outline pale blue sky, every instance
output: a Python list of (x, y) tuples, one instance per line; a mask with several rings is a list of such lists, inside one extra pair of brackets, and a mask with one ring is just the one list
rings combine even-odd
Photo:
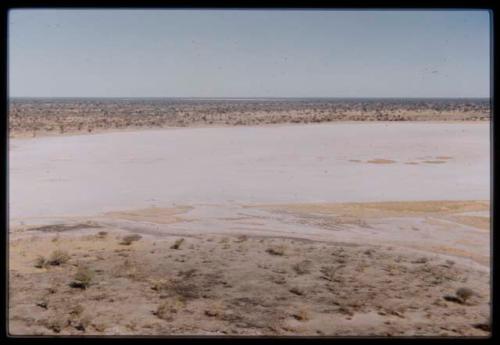
[(490, 97), (490, 19), (488, 11), (378, 11), (284, 10), (12, 10), (9, 14), (9, 89), (11, 97)]

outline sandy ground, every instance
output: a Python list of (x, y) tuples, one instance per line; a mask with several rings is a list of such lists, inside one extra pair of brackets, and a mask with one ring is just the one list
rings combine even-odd
[[(10, 331), (14, 334), (85, 334), (104, 335), (148, 334), (221, 335), (440, 336), (488, 336), (490, 308), (489, 231), (479, 224), (465, 225), (456, 217), (471, 210), (483, 213), (477, 218), (488, 219), (489, 202), (436, 202), (422, 211), (420, 202), (396, 203), (405, 209), (394, 210), (391, 203), (250, 206), (231, 213), (233, 217), (207, 217), (192, 210), (146, 210), (87, 219), (80, 218), (53, 226), (18, 228), (11, 233), (10, 258)], [(59, 265), (36, 266), (40, 256), (49, 261), (56, 251), (67, 253), (69, 260)], [(90, 284), (84, 289), (72, 286), (81, 267), (89, 270)], [(475, 294), (464, 302), (456, 297), (456, 291), (464, 286)], [(121, 244), (129, 234), (140, 234), (141, 238), (129, 245)], [(176, 250), (173, 246), (183, 239)]]
[[(9, 329), (12, 334), (260, 335), (407, 336), (489, 336), (490, 305), (489, 128), (487, 124), (369, 123), (298, 126), (188, 129), (10, 140)], [(460, 298), (459, 288), (471, 289), (471, 298)], [(134, 241), (126, 242), (128, 235), (139, 235)]]

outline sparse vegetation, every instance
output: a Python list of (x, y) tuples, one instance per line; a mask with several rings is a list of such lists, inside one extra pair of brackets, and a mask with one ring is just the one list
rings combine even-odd
[(310, 315), (309, 314), (306, 310), (302, 309), (299, 309), (299, 310), (293, 313), (292, 315), (296, 320), (303, 321), (307, 321), (310, 319)]
[(35, 266), (37, 268), (43, 268), (47, 267), (48, 263), (44, 256), (38, 256), (35, 261), (34, 267)]
[(100, 332), (104, 332), (106, 330), (107, 326), (105, 323), (97, 323), (95, 322), (91, 324), (96, 331)]
[(81, 331), (85, 331), (91, 324), (91, 319), (88, 315), (86, 316), (80, 317), (75, 320), (72, 320), (71, 324), (72, 324), (75, 329)]
[(65, 251), (61, 250), (57, 250), (53, 251), (49, 258), (47, 262), (49, 265), (56, 266), (61, 265), (67, 262), (70, 258), (69, 254)]
[(133, 235), (128, 235), (122, 238), (122, 240), (120, 243), (120, 244), (125, 245), (130, 245), (134, 242), (139, 240), (143, 237), (141, 235), (135, 234), (131, 234)]
[(196, 284), (178, 279), (176, 279), (171, 281), (171, 283), (169, 287), (171, 290), (173, 292), (178, 296), (182, 297), (183, 299), (194, 298), (199, 298), (200, 296), (200, 287)]
[(209, 317), (221, 317), (225, 308), (224, 307), (221, 303), (217, 302), (215, 302), (211, 304), (204, 310), (204, 314)]
[(37, 301), (36, 305), (41, 308), (46, 309), (48, 308), (48, 302), (46, 300), (42, 300), (38, 302)]
[(292, 287), (289, 291), (292, 293), (297, 295), (300, 296), (304, 295), (304, 290), (298, 287)]
[[(224, 332), (233, 335), (261, 334), (266, 335), (313, 335), (320, 331), (325, 335), (362, 335), (372, 334), (397, 336), (402, 333), (432, 336), (444, 331), (451, 335), (486, 335), (490, 331), (485, 311), (488, 301), (486, 293), (479, 299), (463, 303), (456, 288), (467, 284), (455, 285), (465, 275), (475, 283), (469, 287), (482, 292), (489, 278), (485, 274), (464, 270), (461, 265), (444, 266), (445, 258), (433, 257), (424, 264), (411, 263), (424, 254), (390, 252), (384, 247), (377, 248), (372, 257), (366, 255), (366, 247), (275, 238), (249, 238), (245, 244), (246, 253), (237, 253), (236, 237), (230, 237), (231, 252), (223, 251), (218, 239), (210, 243), (202, 236), (189, 238), (180, 252), (168, 249), (180, 237), (158, 238), (154, 247), (153, 242), (145, 239), (135, 250), (117, 245), (122, 236), (106, 235), (114, 241), (112, 248), (106, 248), (106, 244), (95, 240), (96, 232), (78, 237), (81, 242), (63, 247), (69, 238), (64, 238), (57, 244), (72, 253), (70, 264), (45, 271), (36, 271), (31, 261), (21, 260), (27, 269), (12, 272), (13, 319), (14, 331), (27, 330), (43, 334), (86, 335), (97, 334), (108, 335), (120, 333), (143, 335), (184, 334), (191, 331)], [(281, 245), (286, 246), (286, 256), (267, 254), (265, 249)], [(366, 318), (367, 326), (358, 323), (358, 315), (375, 312), (376, 325)], [(394, 276), (388, 276), (386, 268), (399, 261), (398, 270)], [(15, 241), (14, 253), (20, 257), (20, 249), (29, 253), (30, 246), (23, 247)], [(453, 295), (453, 304), (441, 298), (447, 292)], [(367, 270), (360, 275), (356, 268), (367, 264)], [(129, 253), (129, 258), (122, 258), (116, 250)], [(435, 286), (434, 280), (441, 277), (444, 283)], [(339, 257), (346, 259), (344, 264), (336, 263)], [(451, 327), (463, 329), (462, 333), (452, 331)], [(54, 246), (48, 237), (44, 242), (49, 246)], [(419, 323), (412, 324), (417, 313)], [(98, 254), (102, 255), (102, 260), (95, 259)], [(149, 254), (152, 247), (156, 253)]]
[(95, 129), (108, 129), (138, 127), (188, 126), (192, 124), (201, 124), (252, 125), (278, 123), (316, 123), (336, 121), (401, 121), (414, 120), (419, 121), (438, 118), (442, 120), (474, 120), (478, 121), (490, 119), (490, 105), (488, 99), (468, 100), (447, 100), (443, 99), (429, 100), (306, 100), (295, 101), (291, 100), (262, 101), (242, 100), (200, 100), (195, 102), (178, 100), (97, 100), (35, 100), (18, 99), (9, 101), (9, 133), (14, 134), (21, 132), (32, 133), (34, 138), (39, 130), (55, 134), (62, 134), (73, 131), (86, 131), (90, 133)]
[(487, 322), (477, 323), (472, 325), (473, 327), (481, 330), (485, 332), (491, 332), (491, 322), (489, 319)]
[(77, 271), (72, 282), (70, 284), (71, 287), (83, 289), (87, 289), (90, 285), (93, 278), (94, 274), (88, 267), (83, 266), (79, 266)]
[(286, 248), (284, 245), (280, 245), (278, 246), (274, 246), (267, 249), (266, 252), (272, 255), (278, 256), (282, 256), (285, 254)]
[(65, 326), (66, 322), (60, 318), (53, 318), (46, 321), (46, 327), (56, 333), (60, 333), (64, 326)]
[(179, 238), (181, 239), (176, 240), (174, 244), (169, 248), (173, 249), (177, 249), (176, 250), (180, 248), (181, 244), (184, 242), (184, 238)]
[(457, 298), (463, 303), (466, 303), (468, 299), (477, 294), (471, 289), (466, 287), (462, 287), (458, 289), (457, 288), (456, 294)]
[(54, 224), (34, 227), (29, 229), (31, 231), (37, 231), (50, 233), (54, 232), (56, 234), (53, 239), (54, 242), (56, 242), (60, 239), (59, 234), (60, 232), (73, 231), (89, 228), (96, 228), (100, 227), (100, 226), (91, 222), (86, 223), (70, 224)]
[(108, 233), (105, 231), (99, 231), (97, 235), (98, 238), (103, 239), (107, 237)]
[(185, 307), (185, 302), (181, 299), (177, 298), (173, 298), (162, 302), (153, 313), (155, 315), (159, 318), (168, 321), (173, 321), (173, 314), (177, 313)]
[(150, 280), (151, 288), (151, 289), (155, 291), (160, 292), (164, 290), (168, 289), (169, 284), (169, 280), (163, 279), (152, 279), (154, 280)]
[(304, 260), (292, 266), (293, 270), (299, 275), (311, 273), (310, 272), (312, 266), (312, 262), (309, 260)]
[(78, 316), (82, 314), (84, 311), (84, 307), (80, 304), (76, 304), (78, 305), (73, 306), (70, 310), (69, 314), (74, 316)]
[(198, 270), (193, 268), (185, 271), (180, 271), (178, 272), (178, 276), (182, 277), (186, 279), (189, 279), (194, 276), (194, 275)]
[(237, 237), (236, 243), (237, 242), (243, 242), (248, 240), (248, 236), (246, 235), (240, 235), (238, 236)]
[(337, 271), (342, 268), (346, 266), (344, 265), (341, 265), (337, 266), (326, 266), (321, 268), (321, 270), (320, 270), (323, 275), (320, 277), (322, 278), (332, 282), (335, 281)]

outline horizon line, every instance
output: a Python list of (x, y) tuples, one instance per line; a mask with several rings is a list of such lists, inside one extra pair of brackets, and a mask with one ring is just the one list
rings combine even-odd
[(346, 97), (332, 96), (291, 96), (269, 97), (258, 96), (256, 97), (213, 97), (191, 96), (130, 96), (132, 97), (124, 96), (9, 96), (8, 99), (208, 99), (231, 100), (273, 99), (491, 99), (491, 96), (463, 96), (459, 97), (441, 96), (423, 96), (419, 97), (399, 96), (383, 96), (379, 97), (375, 96)]

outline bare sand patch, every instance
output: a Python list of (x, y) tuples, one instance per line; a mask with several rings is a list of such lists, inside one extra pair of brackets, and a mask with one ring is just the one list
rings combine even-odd
[[(434, 246), (430, 248), (426, 248), (438, 253), (445, 253), (461, 257), (467, 257), (475, 260), (485, 265), (489, 265), (490, 261), (489, 262), (489, 258), (485, 258), (484, 256), (479, 256), (469, 250), (465, 250), (457, 247), (443, 245), (441, 246)], [(469, 244), (471, 243), (467, 243), (465, 244)]]
[(434, 164), (442, 164), (447, 162), (443, 160), (426, 160), (424, 161), (423, 162), (423, 163)]
[(490, 217), (480, 216), (462, 216), (464, 215), (458, 216), (458, 215), (453, 217), (454, 220), (462, 224), (468, 225), (476, 228), (489, 231), (491, 227), (491, 224)]
[[(317, 236), (327, 241), (331, 238), (353, 243), (362, 243), (369, 238), (371, 244), (380, 243), (392, 244), (400, 248), (412, 248), (439, 255), (453, 255), (465, 259), (472, 264), (480, 264), (479, 269), (488, 268), (490, 240), (485, 228), (489, 218), (479, 220), (475, 219), (461, 219), (464, 212), (484, 212), (489, 210), (489, 201), (428, 201), (426, 202), (392, 202), (331, 204), (327, 203), (307, 204), (264, 205), (257, 206), (275, 213), (284, 219), (292, 219), (297, 224), (301, 224), (310, 229), (309, 233), (311, 237)], [(455, 248), (455, 251), (439, 250), (442, 246)], [(312, 229), (322, 229), (324, 232), (313, 232)], [(479, 225), (483, 227), (479, 233), (477, 230)]]
[(117, 219), (135, 221), (148, 222), (160, 224), (169, 224), (185, 220), (178, 215), (188, 212), (192, 207), (190, 206), (178, 206), (174, 208), (163, 208), (155, 207), (138, 210), (134, 210), (117, 212), (107, 212), (102, 215), (113, 219)]
[(385, 159), (378, 158), (376, 159), (368, 160), (367, 163), (378, 164), (392, 164), (397, 162), (393, 160)]
[(399, 202), (384, 202), (362, 203), (320, 203), (298, 204), (268, 205), (258, 206), (267, 208), (299, 212), (316, 213), (356, 216), (377, 217), (398, 216), (405, 216), (410, 214), (433, 213), (442, 213), (440, 214), (467, 212), (472, 211), (484, 211), (489, 210), (489, 201), (401, 201)]

